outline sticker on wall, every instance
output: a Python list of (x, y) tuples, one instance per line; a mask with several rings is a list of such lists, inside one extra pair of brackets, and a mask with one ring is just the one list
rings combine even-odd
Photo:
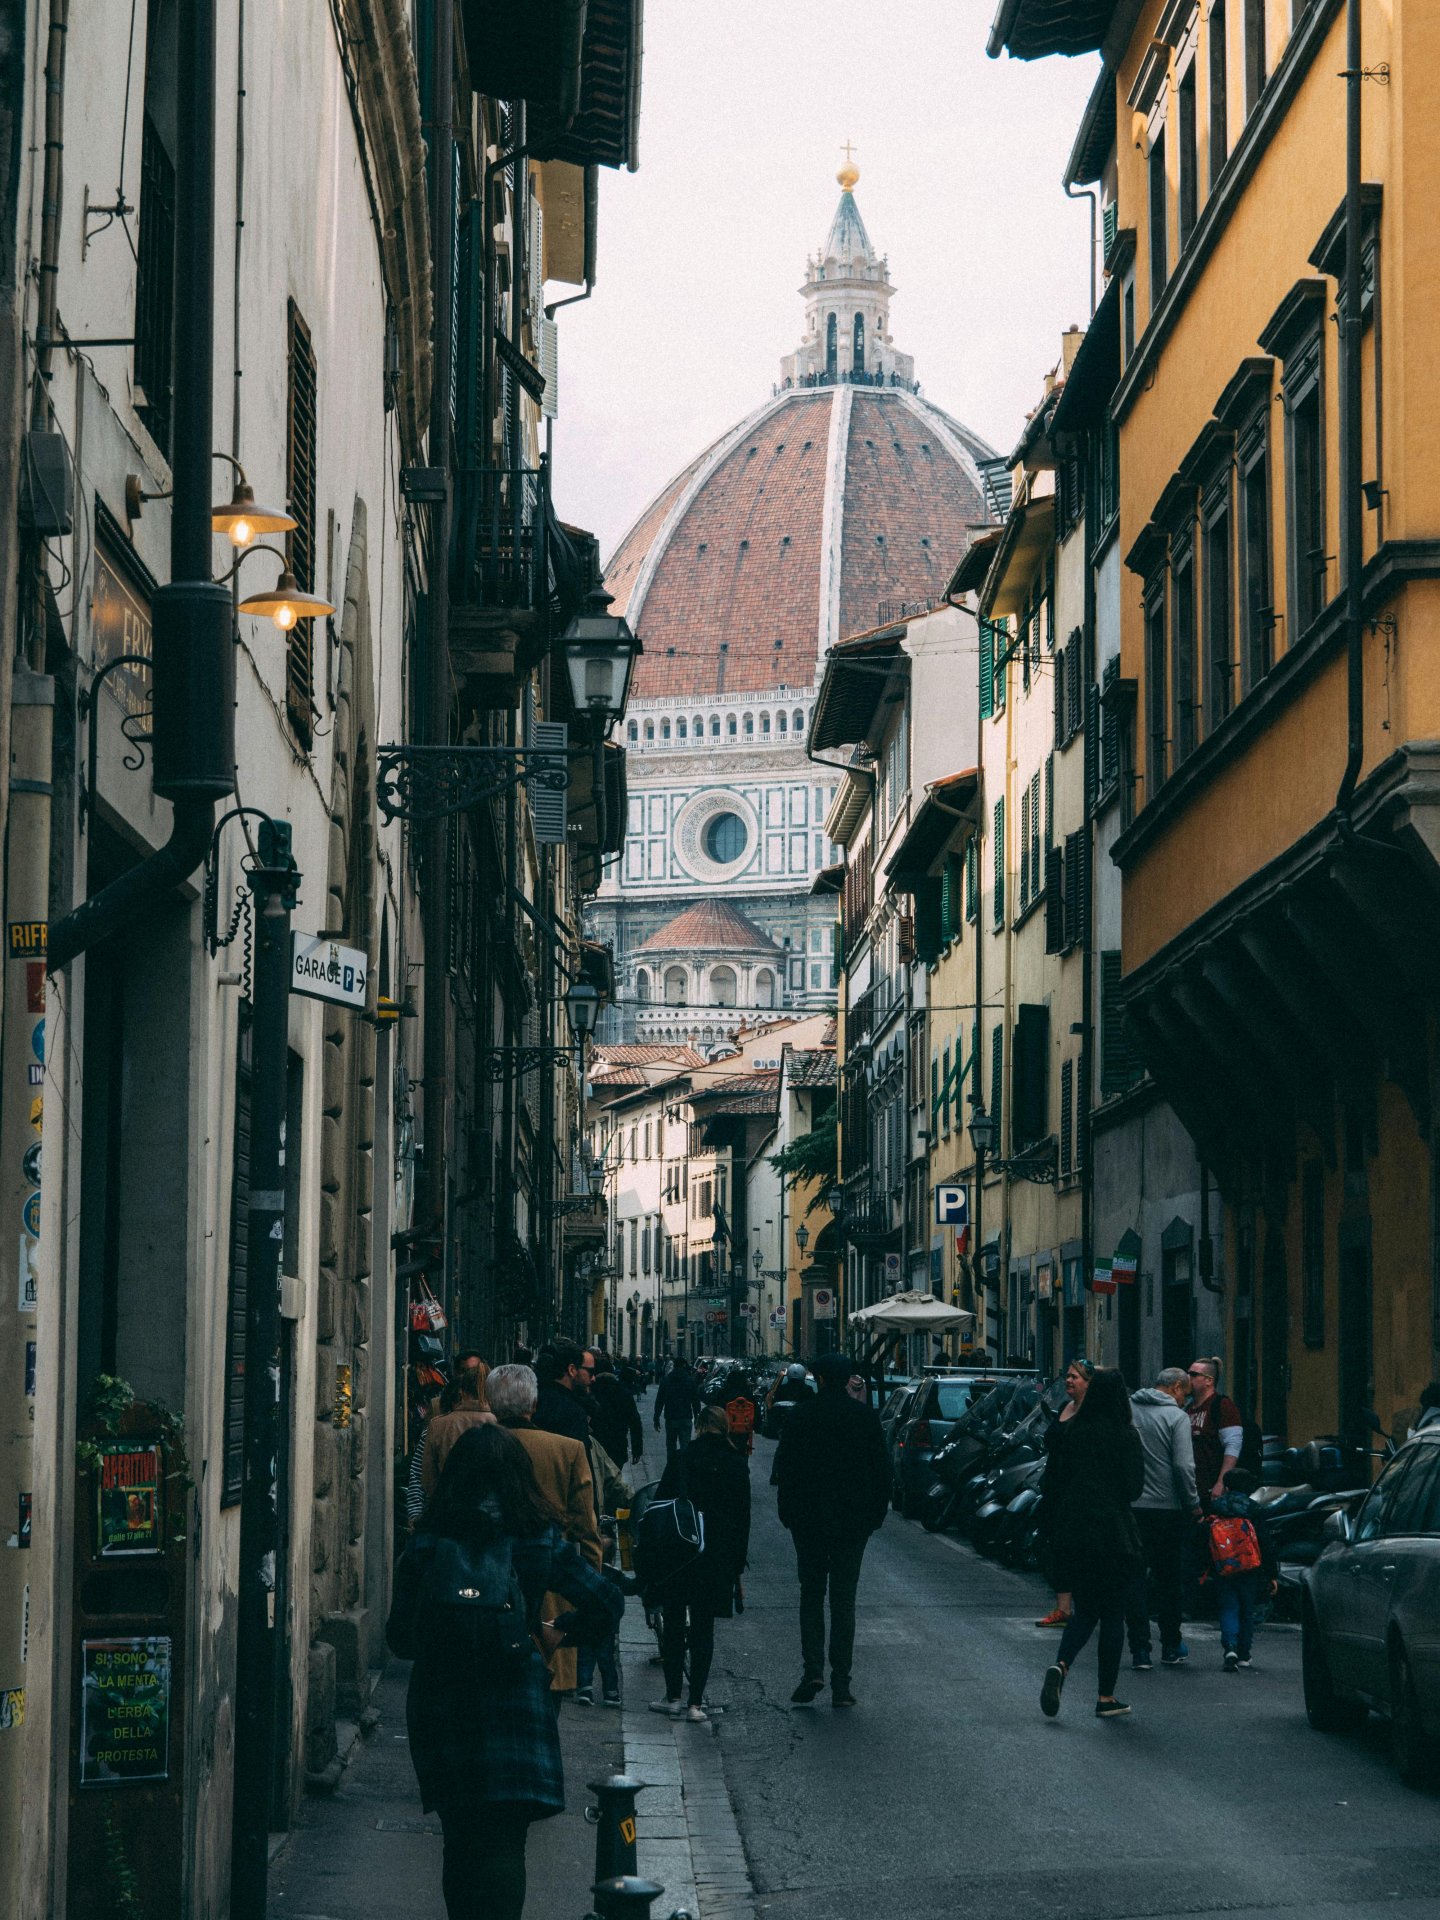
[(44, 1085), (44, 1068), (42, 1064), (32, 1062), (27, 1064), (27, 1084), (33, 1087)]
[(352, 1371), (349, 1365), (337, 1364), (335, 1370), (335, 1382), (332, 1424), (335, 1428), (349, 1428), (351, 1421), (351, 1412), (353, 1400)]
[(36, 1392), (37, 1345), (36, 1340), (26, 1340), (25, 1347), (24, 1389), (26, 1397), (33, 1398)]
[(46, 1003), (45, 997), (46, 987), (46, 969), (44, 961), (27, 961), (26, 970), (27, 1012), (44, 1014)]
[(18, 1270), (18, 1309), (22, 1312), (35, 1312), (38, 1302), (38, 1274), (34, 1263), (35, 1243), (23, 1232), (20, 1236)]
[(36, 1059), (43, 1066), (45, 1058), (45, 1021), (43, 1017), (36, 1022), (32, 1035), (32, 1050)]
[(23, 1727), (25, 1716), (25, 1688), (0, 1689), (0, 1731)]
[(27, 1196), (22, 1209), (22, 1223), (27, 1234), (38, 1241), (40, 1234), (40, 1214), (41, 1196), (38, 1187)]
[(82, 1669), (80, 1783), (83, 1787), (168, 1778), (172, 1643), (169, 1637), (81, 1641)]
[(43, 1095), (35, 1095), (30, 1102), (29, 1116), (30, 1124), (38, 1136), (43, 1133)]
[(18, 1513), (16, 1543), (20, 1549), (29, 1549), (32, 1541), (32, 1527), (33, 1497), (30, 1491), (21, 1491), (18, 1496)]
[(9, 952), (11, 958), (43, 958), (47, 951), (47, 921), (14, 921), (8, 924)]
[(28, 1184), (38, 1187), (41, 1181), (41, 1158), (42, 1150), (41, 1141), (37, 1139), (27, 1147), (22, 1158), (22, 1174)]

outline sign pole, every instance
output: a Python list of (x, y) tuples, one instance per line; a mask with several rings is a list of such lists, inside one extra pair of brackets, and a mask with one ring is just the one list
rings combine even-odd
[(288, 1067), (288, 1011), (291, 964), (290, 916), (300, 879), (292, 855), (289, 823), (265, 819), (258, 835), (260, 863), (249, 876), (256, 903), (249, 1210), (246, 1243), (246, 1328), (244, 1402), (244, 1466), (241, 1521), (232, 1829), (232, 1920), (265, 1920), (274, 1729), (276, 1557), (283, 1549), (278, 1526), (278, 1488), (281, 1315), (280, 1282), (284, 1203), (284, 1132)]

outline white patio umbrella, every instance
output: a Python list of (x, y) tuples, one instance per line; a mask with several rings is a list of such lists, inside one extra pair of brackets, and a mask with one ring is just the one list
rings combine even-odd
[(874, 1334), (942, 1333), (956, 1331), (973, 1322), (974, 1313), (951, 1306), (927, 1291), (914, 1290), (899, 1292), (849, 1315), (850, 1325)]

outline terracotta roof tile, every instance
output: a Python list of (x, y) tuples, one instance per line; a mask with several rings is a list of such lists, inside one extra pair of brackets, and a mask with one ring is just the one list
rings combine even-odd
[(694, 904), (657, 930), (636, 949), (638, 953), (681, 951), (756, 952), (779, 958), (782, 951), (773, 940), (736, 908), (720, 900), (707, 900)]

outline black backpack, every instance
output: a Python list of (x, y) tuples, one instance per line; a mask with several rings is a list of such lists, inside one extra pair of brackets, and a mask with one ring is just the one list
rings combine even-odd
[(636, 1576), (642, 1592), (648, 1592), (664, 1586), (696, 1562), (704, 1550), (704, 1517), (687, 1496), (677, 1498), (650, 1501), (639, 1519), (632, 1550)]
[(474, 1657), (502, 1668), (519, 1667), (532, 1651), (525, 1596), (514, 1565), (511, 1537), (502, 1532), (482, 1546), (443, 1535), (418, 1535), (407, 1547), (386, 1632), (387, 1643), (398, 1658), (413, 1659), (431, 1636), (448, 1641), (463, 1634)]

